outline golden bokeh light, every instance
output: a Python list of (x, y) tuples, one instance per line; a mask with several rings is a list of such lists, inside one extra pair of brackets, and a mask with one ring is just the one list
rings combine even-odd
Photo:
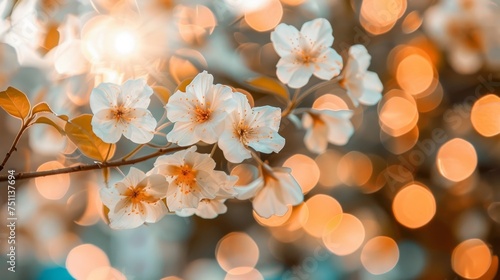
[(422, 24), (423, 20), (419, 13), (419, 11), (411, 11), (405, 18), (402, 24), (402, 31), (408, 34), (413, 32), (417, 30)]
[[(58, 200), (64, 197), (68, 190), (70, 185), (70, 178), (69, 174), (59, 174), (53, 176), (41, 177), (35, 178), (36, 187), (38, 191), (44, 198), (52, 200)], [(37, 171), (45, 171), (63, 168), (65, 167), (60, 162), (54, 161), (50, 161), (43, 164), (38, 167)]]
[(375, 35), (379, 35), (387, 32), (393, 28), (397, 20), (403, 15), (406, 10), (407, 4), (407, 0), (363, 0), (360, 12), (360, 22), (365, 30)]
[(492, 257), (492, 261), (490, 266), (487, 272), (477, 279), (478, 280), (489, 280), (496, 279), (497, 277), (498, 270), (499, 264), (499, 259), (497, 255), (496, 255)]
[(249, 279), (256, 280), (264, 280), (263, 276), (259, 271), (252, 267), (239, 267), (231, 270), (227, 273), (224, 279), (225, 280), (245, 280)]
[(418, 126), (416, 126), (408, 132), (402, 135), (395, 137), (388, 135), (385, 131), (381, 130), (380, 133), (380, 138), (381, 142), (387, 150), (394, 154), (401, 154), (406, 152), (413, 148), (417, 142), (419, 138), (419, 130)]
[(189, 49), (179, 49), (170, 57), (169, 64), (169, 69), (171, 74), (177, 83), (179, 84), (186, 79), (195, 77), (200, 71), (193, 63), (194, 62), (206, 68), (207, 63), (203, 55), (199, 52), (195, 50)]
[(299, 219), (305, 231), (312, 236), (319, 238), (323, 235), (326, 225), (331, 219), (337, 215), (343, 213), (342, 208), (340, 204), (337, 200), (330, 196), (322, 194), (318, 194), (311, 197), (305, 203), (307, 207), (307, 213), (303, 212), (305, 214), (307, 214), (307, 219)]
[(361, 261), (365, 269), (372, 274), (377, 275), (383, 274), (388, 272), (393, 269), (396, 265), (399, 259), (399, 250), (396, 242), (392, 238), (385, 236), (378, 236), (369, 240), (364, 246), (361, 253)]
[(423, 113), (432, 111), (438, 107), (441, 103), (444, 95), (444, 91), (442, 86), (438, 79), (434, 79), (433, 83), (428, 89), (421, 93), (415, 96), (415, 100), (417, 104), (418, 111)]
[(324, 244), (328, 250), (337, 255), (344, 256), (354, 253), (363, 244), (365, 237), (365, 230), (361, 221), (356, 217), (350, 214), (343, 213), (338, 215), (329, 220), (323, 233), (322, 238)]
[(307, 222), (309, 214), (309, 210), (307, 204), (304, 202), (294, 207), (293, 206), (291, 215), (286, 222), (281, 226), (286, 230), (292, 232), (297, 231), (303, 227)]
[(305, 155), (299, 154), (295, 154), (287, 159), (284, 163), (282, 167), (287, 167), (291, 169), (291, 174), (297, 181), (302, 189), (302, 191), (305, 195), (307, 193), (315, 187), (319, 180), (320, 175), (320, 171), (318, 166), (314, 160), (309, 157)]
[(452, 269), (459, 275), (467, 279), (476, 279), (484, 275), (488, 270), (492, 262), (492, 256), (489, 246), (479, 239), (469, 239), (460, 243), (453, 251), (451, 259)]
[(68, 255), (66, 261), (66, 267), (68, 271), (74, 278), (79, 279), (89, 279), (88, 277), (95, 270), (101, 268), (106, 268), (110, 267), (110, 263), (108, 258), (104, 251), (94, 245), (90, 244), (84, 244), (76, 247), (71, 250)]
[(204, 41), (206, 36), (210, 35), (213, 31), (217, 25), (217, 21), (214, 14), (208, 7), (201, 5), (197, 5), (193, 6), (180, 6), (176, 7), (176, 14), (178, 26), (181, 38), (187, 43), (197, 45), (201, 45)]
[(393, 200), (392, 209), (394, 215), (397, 221), (404, 226), (412, 229), (421, 227), (429, 223), (436, 213), (436, 202), (432, 193), (425, 187), (419, 183), (413, 182), (402, 188), (396, 195)]
[(351, 151), (343, 156), (338, 165), (337, 170), (337, 175), (340, 180), (345, 184), (349, 186), (361, 186), (367, 182), (372, 175), (373, 170), (373, 166), (371, 161), (369, 157), (362, 153), (355, 151)]
[(387, 134), (397, 137), (407, 133), (415, 127), (419, 118), (419, 113), (417, 109), (415, 100), (411, 97), (400, 91), (394, 90), (390, 90), (383, 98), (379, 106), (380, 107), (379, 116), (381, 127)]
[(436, 161), (439, 172), (447, 179), (454, 182), (458, 182), (466, 179), (475, 171), (477, 164), (477, 155), (474, 146), (466, 140), (459, 138), (455, 138), (442, 145), (438, 152)]
[(317, 98), (314, 102), (312, 106), (312, 108), (320, 110), (326, 109), (331, 110), (348, 110), (349, 108), (345, 101), (340, 97), (336, 95), (332, 94), (324, 94)]
[(250, 271), (256, 265), (259, 258), (259, 248), (255, 242), (248, 234), (240, 232), (233, 232), (224, 236), (217, 245), (216, 250), (216, 258), (221, 268), (222, 268), (227, 272), (239, 267), (245, 267), (246, 271), (240, 271), (243, 273)]
[(317, 164), (320, 171), (319, 184), (324, 187), (331, 188), (341, 184), (341, 182), (336, 172), (332, 172), (332, 170), (336, 170), (340, 161), (342, 158), (342, 154), (334, 150), (327, 150), (318, 156), (317, 156), (315, 160)]
[(417, 95), (423, 92), (431, 86), (433, 82), (434, 78), (434, 70), (433, 66), (429, 60), (425, 57), (417, 53), (415, 53), (404, 58), (398, 65), (396, 72), (396, 76), (398, 83), (404, 91), (412, 95)]
[(283, 14), (283, 8), (281, 2), (278, 0), (269, 0), (262, 6), (255, 10), (249, 11), (251, 12), (246, 12), (244, 17), (247, 24), (252, 28), (257, 31), (262, 32), (270, 30), (276, 27), (280, 22), (282, 18)]
[(471, 121), (474, 128), (478, 133), (486, 137), (491, 137), (496, 135), (500, 133), (500, 99), (497, 95), (491, 94), (482, 97), (476, 101), (472, 108), (471, 115)]
[(288, 210), (285, 215), (281, 216), (273, 215), (271, 217), (267, 218), (260, 217), (254, 210), (253, 212), (253, 216), (256, 221), (263, 226), (274, 227), (280, 226), (286, 223), (292, 214), (292, 206), (288, 204)]

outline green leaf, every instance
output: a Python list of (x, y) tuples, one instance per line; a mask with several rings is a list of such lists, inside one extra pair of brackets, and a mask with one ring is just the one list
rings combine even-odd
[(36, 104), (32, 109), (32, 110), (31, 114), (34, 115), (38, 113), (44, 112), (48, 112), (53, 113), (53, 112), (47, 103), (43, 102)]
[(287, 102), (289, 101), (289, 94), (287, 89), (286, 86), (277, 80), (272, 78), (261, 76), (259, 77), (248, 80), (247, 79), (247, 83), (253, 87), (266, 93), (274, 94), (276, 96), (282, 99)]
[(108, 154), (108, 150), (111, 149), (108, 158), (111, 158), (114, 154), (117, 145), (103, 142), (100, 138), (95, 135), (92, 129), (91, 122), (93, 115), (87, 114), (76, 117), (65, 124), (65, 131), (67, 135), (85, 156), (102, 162), (106, 160), (106, 155)]
[(0, 106), (9, 114), (17, 118), (24, 120), (29, 114), (31, 106), (29, 101), (26, 95), (22, 92), (12, 87), (8, 87), (7, 90), (0, 92)]
[(167, 88), (160, 86), (153, 86), (152, 88), (157, 97), (161, 100), (164, 105), (167, 104), (168, 101), (171, 95), (171, 93)]
[(62, 128), (53, 121), (50, 119), (46, 117), (43, 116), (38, 118), (32, 123), (37, 124), (46, 124), (51, 126), (57, 129), (61, 135), (65, 135), (66, 134)]
[(186, 91), (186, 87), (191, 83), (194, 78), (189, 78), (184, 80), (177, 86), (177, 87), (174, 92), (174, 93), (178, 91), (184, 92)]

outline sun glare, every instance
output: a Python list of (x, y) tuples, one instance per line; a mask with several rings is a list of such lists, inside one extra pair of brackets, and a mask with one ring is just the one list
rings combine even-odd
[(114, 47), (117, 52), (122, 55), (129, 55), (131, 54), (136, 50), (137, 46), (137, 39), (135, 35), (129, 31), (120, 31), (115, 35), (114, 42)]

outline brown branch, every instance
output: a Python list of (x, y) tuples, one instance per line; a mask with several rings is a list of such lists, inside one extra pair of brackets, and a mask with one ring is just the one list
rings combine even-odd
[[(14, 175), (16, 180), (20, 180), (39, 177), (55, 175), (62, 174), (78, 172), (101, 169), (103, 168), (116, 167), (135, 164), (145, 161), (149, 159), (157, 157), (169, 153), (185, 149), (188, 147), (173, 147), (175, 148), (161, 149), (151, 154), (129, 160), (125, 159), (115, 161), (82, 165), (51, 170), (44, 171), (30, 172), (18, 173)], [(8, 176), (0, 176), (0, 182), (8, 181)]]
[(5, 157), (3, 161), (0, 166), (0, 171), (3, 170), (7, 162), (14, 151), (18, 151), (16, 147), (22, 135), (28, 126), (24, 124), (24, 120), (23, 123), (23, 124), (10, 148)]

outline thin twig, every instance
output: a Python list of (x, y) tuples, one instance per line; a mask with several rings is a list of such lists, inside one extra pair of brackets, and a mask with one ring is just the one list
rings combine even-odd
[(0, 171), (3, 170), (7, 162), (14, 151), (18, 151), (17, 150), (16, 146), (25, 130), (27, 127), (28, 126), (23, 123), (23, 124), (11, 146), (4, 159), (1, 165), (0, 166)]
[[(44, 171), (32, 172), (18, 173), (14, 175), (17, 180), (47, 176), (70, 173), (94, 170), (111, 167), (116, 167), (128, 165), (131, 165), (145, 161), (149, 159), (157, 157), (169, 153), (185, 149), (188, 147), (175, 147), (167, 149), (161, 149), (151, 154), (147, 155), (137, 158), (129, 160), (120, 160), (107, 162), (82, 165), (51, 170)], [(0, 176), (0, 182), (8, 181), (8, 176)]]

